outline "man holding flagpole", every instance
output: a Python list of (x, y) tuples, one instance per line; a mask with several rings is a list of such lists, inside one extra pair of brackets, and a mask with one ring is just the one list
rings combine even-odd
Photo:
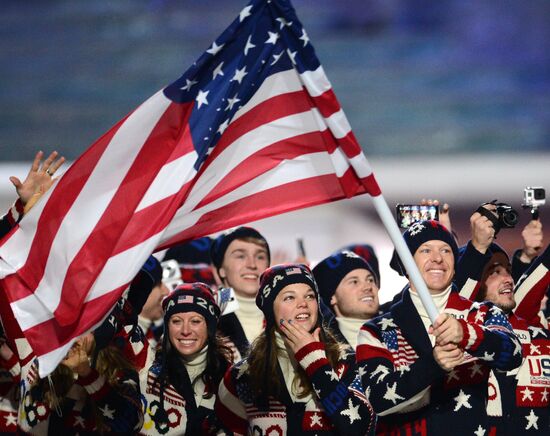
[[(490, 369), (506, 371), (519, 366), (522, 358), (521, 346), (508, 321), (500, 309), (489, 303), (474, 303), (460, 297), (452, 282), (456, 265), (458, 250), (454, 237), (445, 227), (436, 221), (421, 221), (410, 227), (403, 236), (440, 315), (433, 324), (419, 296), (415, 284), (411, 283), (403, 292), (401, 300), (392, 306), (389, 312), (366, 323), (360, 330), (356, 352), (363, 383), (375, 410), (380, 416), (378, 434), (405, 435), (439, 435), (442, 431), (455, 435), (489, 435), (485, 406), (487, 399), (487, 382)], [(395, 252), (390, 265), (402, 275), (407, 274), (400, 258)]]

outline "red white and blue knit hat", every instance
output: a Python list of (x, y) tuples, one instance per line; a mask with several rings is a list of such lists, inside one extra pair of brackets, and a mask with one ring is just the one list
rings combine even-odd
[(303, 264), (291, 263), (287, 264), (282, 264), (273, 266), (265, 270), (260, 277), (260, 286), (259, 291), (256, 297), (256, 305), (264, 314), (266, 321), (266, 327), (274, 324), (274, 315), (273, 304), (276, 297), (286, 285), (301, 283), (309, 285), (316, 295), (317, 300), (319, 300), (319, 291), (313, 275), (309, 267)]
[(213, 337), (216, 331), (217, 325), (220, 315), (220, 309), (216, 303), (211, 288), (204, 283), (196, 282), (197, 283), (184, 284), (180, 285), (162, 300), (162, 306), (164, 313), (164, 325), (168, 326), (168, 321), (173, 314), (187, 312), (196, 312), (202, 315), (206, 320), (209, 337)]
[[(436, 220), (419, 221), (410, 226), (403, 234), (406, 243), (411, 253), (414, 255), (419, 247), (426, 242), (433, 240), (439, 240), (445, 242), (451, 247), (454, 257), (454, 265), (456, 271), (456, 265), (459, 255), (457, 243), (453, 235), (448, 231), (446, 227)], [(407, 275), (403, 264), (395, 249), (389, 265), (402, 276)]]

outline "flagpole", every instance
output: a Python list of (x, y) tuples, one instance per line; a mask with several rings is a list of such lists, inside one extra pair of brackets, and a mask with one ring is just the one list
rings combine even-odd
[(381, 220), (384, 225), (407, 272), (410, 280), (414, 286), (433, 324), (438, 315), (437, 309), (425, 283), (422, 277), (410, 251), (382, 194), (379, 195), (371, 197), (375, 207)]

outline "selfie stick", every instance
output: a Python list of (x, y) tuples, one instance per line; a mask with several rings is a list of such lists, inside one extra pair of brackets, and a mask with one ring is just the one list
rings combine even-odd
[(421, 275), (410, 251), (406, 243), (382, 194), (371, 197), (378, 214), (387, 232), (390, 237), (401, 260), (404, 265), (410, 280), (414, 286), (427, 312), (432, 323), (434, 322), (438, 315), (437, 309), (425, 283)]

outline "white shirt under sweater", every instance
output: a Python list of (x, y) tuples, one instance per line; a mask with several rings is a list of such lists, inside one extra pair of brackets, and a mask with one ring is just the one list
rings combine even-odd
[[(422, 302), (419, 295), (411, 288), (410, 293), (411, 299), (414, 305), (417, 310), (424, 325), (426, 332), (427, 332), (432, 323)], [(451, 292), (452, 286), (450, 286), (445, 290), (437, 294), (430, 294), (433, 300), (437, 310), (438, 314), (443, 313), (446, 306)], [(430, 340), (433, 348), (435, 344), (435, 335), (428, 334)]]
[(359, 319), (347, 317), (336, 317), (339, 329), (342, 334), (349, 344), (355, 349), (357, 345), (358, 334), (360, 329), (364, 323), (369, 320), (363, 319)]
[[(205, 346), (200, 352), (191, 359), (187, 359), (186, 357), (182, 356), (181, 360), (185, 367), (189, 376), (191, 383), (204, 371), (206, 364), (208, 346)], [(214, 401), (215, 395), (211, 399), (205, 400), (203, 397), (205, 386), (202, 379), (198, 379), (194, 386), (194, 395), (196, 404), (198, 408), (204, 402)]]
[(258, 337), (263, 330), (264, 320), (264, 315), (256, 305), (255, 298), (249, 298), (240, 296), (236, 294), (235, 296), (239, 306), (235, 313), (242, 327), (248, 342), (251, 343)]

